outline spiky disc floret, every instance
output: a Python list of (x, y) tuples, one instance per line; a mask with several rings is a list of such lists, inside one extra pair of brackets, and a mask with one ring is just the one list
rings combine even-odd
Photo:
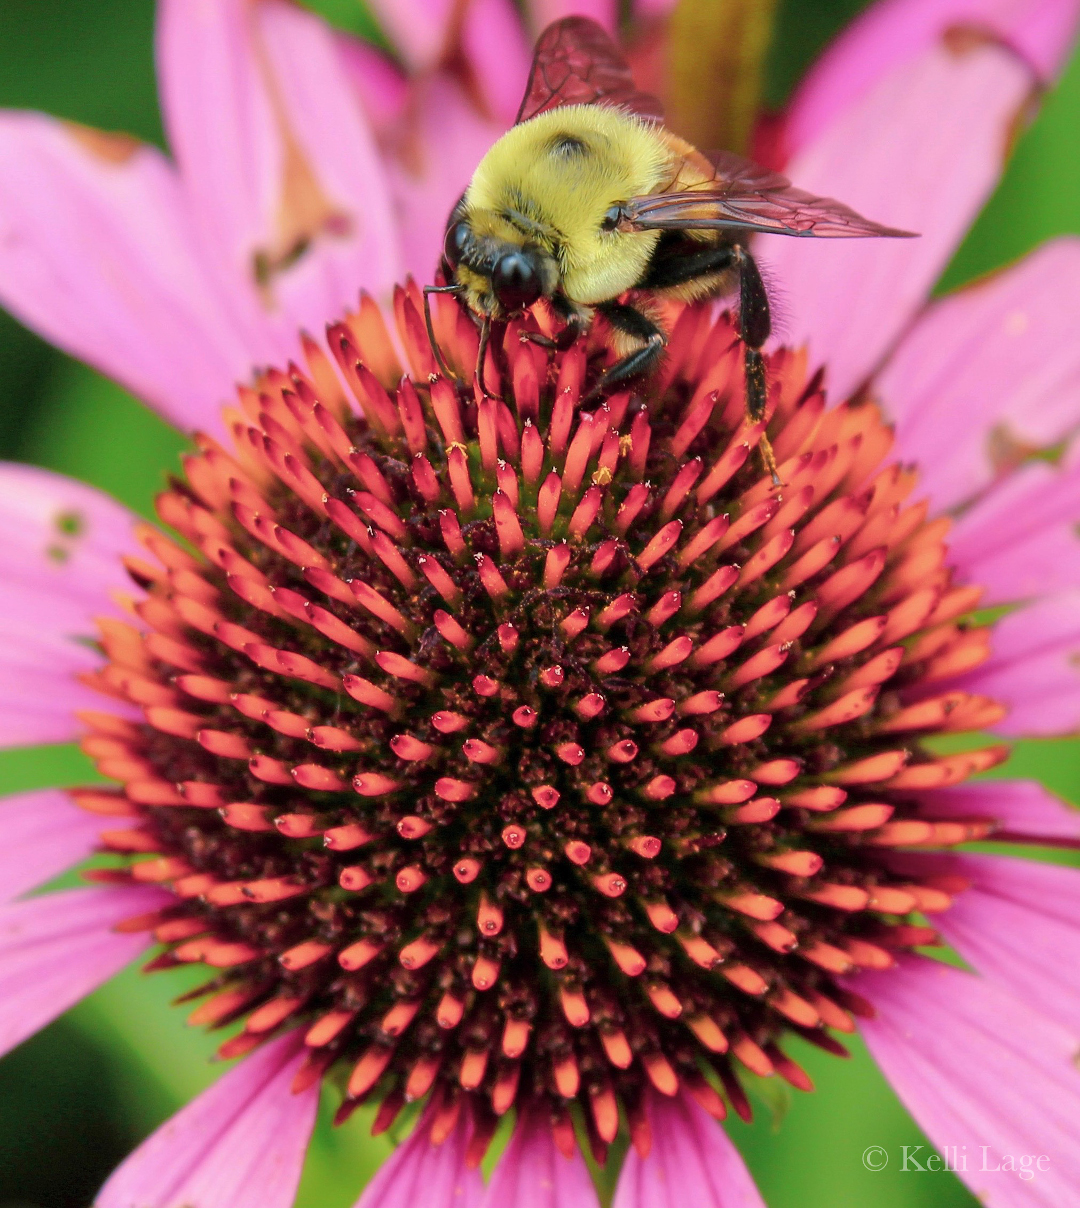
[[(329, 335), (351, 398), (312, 342), (308, 372), (268, 373), (231, 417), (235, 454), (204, 438), (158, 509), (188, 549), (147, 527), (141, 537), (153, 561), (130, 559), (139, 624), (104, 626), (101, 688), (143, 707), (145, 724), (95, 713), (85, 748), (124, 791), (77, 791), (84, 807), (131, 817), (106, 837), (114, 851), (140, 853), (108, 877), (171, 885), (177, 903), (150, 921), (166, 950), (154, 963), (203, 962), (218, 970), (193, 1018), (212, 1025), (245, 1019), (223, 1052), (239, 1054), (279, 1029), (303, 1024), (311, 1052), (305, 1079), (340, 1061), (348, 1076), (343, 1113), (372, 1094), (384, 1096), (377, 1125), (386, 1126), (405, 1100), (440, 1093), (444, 1126), (471, 1096), (481, 1152), (495, 1120), (522, 1096), (548, 1104), (556, 1134), (569, 1144), (567, 1105), (582, 1099), (597, 1152), (616, 1134), (620, 1101), (633, 1121), (646, 1083), (669, 1095), (683, 1082), (718, 1117), (717, 1074), (740, 1111), (739, 1067), (808, 1082), (779, 1044), (792, 1031), (833, 1050), (864, 1004), (835, 981), (850, 969), (889, 966), (896, 951), (935, 940), (914, 914), (943, 908), (960, 886), (891, 873), (890, 847), (951, 844), (986, 833), (990, 821), (921, 816), (918, 791), (953, 783), (1001, 758), (997, 749), (935, 759), (918, 742), (926, 732), (983, 728), (1001, 715), (995, 702), (939, 687), (986, 656), (987, 631), (962, 622), (979, 593), (950, 585), (941, 525), (907, 502), (916, 475), (884, 460), (892, 438), (872, 404), (854, 402), (831, 410), (794, 353), (771, 356), (768, 430), (785, 484), (776, 490), (753, 454), (763, 429), (744, 420), (739, 347), (729, 320), (696, 306), (680, 312), (661, 377), (641, 394), (582, 402), (607, 353), (599, 330), (564, 353), (526, 342), (512, 323), (487, 371), (506, 403), (432, 376), (414, 291), (399, 292), (396, 317), (414, 374), (401, 380), (379, 312), (369, 303)], [(443, 347), (454, 365), (472, 365), (477, 334), (451, 304), (438, 313)]]

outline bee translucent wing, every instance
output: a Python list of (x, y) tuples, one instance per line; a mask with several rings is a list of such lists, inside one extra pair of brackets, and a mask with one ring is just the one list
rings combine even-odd
[(516, 121), (520, 123), (549, 110), (569, 105), (596, 104), (622, 108), (643, 118), (658, 121), (662, 119), (662, 111), (657, 99), (636, 89), (630, 69), (605, 31), (595, 21), (582, 17), (567, 17), (549, 25), (538, 39), (525, 93)]
[(713, 166), (716, 180), (721, 181), (726, 187), (760, 191), (767, 190), (782, 190), (792, 188), (791, 181), (786, 177), (751, 160), (725, 150), (717, 150), (699, 153)]
[(641, 196), (623, 204), (619, 231), (711, 229), (756, 231), (802, 237), (912, 237), (914, 233), (884, 226), (865, 218), (836, 199), (816, 196), (795, 187), (785, 177), (728, 152), (713, 152), (705, 155), (717, 171), (714, 180), (697, 184), (692, 189)]

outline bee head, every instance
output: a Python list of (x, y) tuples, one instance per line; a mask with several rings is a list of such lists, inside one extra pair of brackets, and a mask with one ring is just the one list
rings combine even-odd
[[(478, 234), (475, 221), (461, 218), (448, 224), (444, 242), (444, 258), (457, 279), (473, 287), (479, 300), (484, 295), (494, 303), (498, 313), (509, 315), (528, 309), (543, 296), (550, 295), (557, 283), (557, 268), (550, 254), (539, 246), (520, 241), (521, 234), (503, 220), (498, 224), (506, 229), (502, 237), (493, 231)], [(481, 309), (488, 310), (489, 306), (481, 305)], [(516, 237), (506, 238), (505, 233)]]

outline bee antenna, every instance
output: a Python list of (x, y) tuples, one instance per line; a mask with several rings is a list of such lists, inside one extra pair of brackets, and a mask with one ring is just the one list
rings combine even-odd
[(464, 287), (459, 284), (438, 286), (427, 285), (423, 287), (424, 314), (429, 343), (438, 366), (443, 376), (457, 384), (461, 384), (461, 379), (449, 369), (443, 357), (434, 332), (430, 301), (430, 294), (434, 293), (443, 294), (460, 294)]

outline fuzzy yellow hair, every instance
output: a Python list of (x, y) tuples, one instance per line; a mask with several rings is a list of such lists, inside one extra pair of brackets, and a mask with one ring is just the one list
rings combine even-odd
[(642, 275), (658, 238), (658, 232), (624, 233), (600, 229), (609, 207), (655, 190), (670, 174), (670, 154), (655, 127), (615, 108), (581, 104), (551, 110), (510, 129), (488, 152), (477, 168), (466, 195), (466, 207), (474, 232), (522, 242), (523, 234), (553, 254), (560, 265), (563, 292), (573, 301), (585, 305), (608, 300), (631, 288)]

